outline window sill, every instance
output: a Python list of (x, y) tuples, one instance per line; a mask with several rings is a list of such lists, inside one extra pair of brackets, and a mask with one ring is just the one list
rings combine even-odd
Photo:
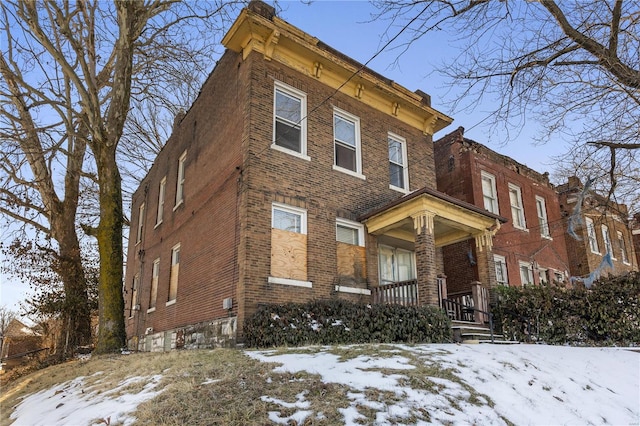
[(161, 221), (157, 223), (156, 223), (154, 227), (154, 229), (157, 229), (162, 223), (162, 221)]
[(271, 148), (273, 149), (293, 156), (307, 161), (311, 161), (311, 158), (305, 154), (286, 148), (280, 146), (272, 143)]
[(180, 206), (184, 204), (184, 200), (181, 200), (174, 206), (173, 211), (176, 211)]
[(306, 281), (296, 280), (283, 278), (271, 277), (271, 275), (268, 279), (268, 284), (277, 284), (293, 286), (308, 288), (312, 288), (312, 281)]
[(174, 304), (176, 303), (176, 299), (172, 299), (172, 300), (166, 302), (165, 306), (175, 305)]
[(529, 229), (527, 228), (514, 225), (514, 228), (521, 231), (529, 233)]
[(552, 241), (553, 241), (553, 238), (549, 235), (541, 235), (541, 238), (546, 239)]
[(152, 313), (156, 311), (156, 309), (154, 306), (153, 308), (149, 308), (146, 312), (148, 313)]
[(371, 295), (371, 290), (367, 289), (352, 287), (335, 285), (335, 291), (345, 293), (355, 294), (366, 295)]
[(334, 164), (331, 169), (341, 172), (355, 177), (366, 181), (366, 177), (362, 174), (358, 172), (354, 172), (354, 171), (337, 166)]
[(400, 192), (406, 195), (410, 193), (411, 192), (407, 189), (395, 186), (390, 184), (389, 187), (389, 189), (391, 189), (395, 191)]
[(602, 254), (600, 252), (591, 250), (591, 253), (597, 255), (602, 256)]

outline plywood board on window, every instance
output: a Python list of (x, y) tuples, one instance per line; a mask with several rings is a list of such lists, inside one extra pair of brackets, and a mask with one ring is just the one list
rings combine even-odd
[(366, 254), (365, 247), (357, 246), (339, 242), (337, 242), (337, 272), (338, 276), (348, 277), (352, 277), (356, 279), (366, 279), (367, 275), (366, 268)]
[(169, 294), (168, 300), (172, 300), (176, 299), (177, 295), (178, 281), (179, 268), (179, 264), (176, 264), (171, 267), (170, 279)]
[(271, 236), (271, 276), (275, 277), (307, 281), (307, 235), (273, 228)]

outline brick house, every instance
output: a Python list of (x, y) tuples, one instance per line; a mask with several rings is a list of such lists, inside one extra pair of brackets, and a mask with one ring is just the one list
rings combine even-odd
[[(557, 187), (562, 212), (564, 217), (570, 217), (576, 210), (576, 205), (583, 198), (580, 210), (580, 219), (581, 225), (575, 227), (574, 233), (580, 238), (571, 237), (570, 232), (566, 232), (565, 236), (572, 275), (579, 277), (586, 277), (601, 265), (606, 254), (610, 253), (613, 266), (605, 268), (604, 273), (618, 275), (638, 270), (638, 262), (635, 252), (632, 231), (630, 227), (628, 210), (626, 205), (613, 202), (590, 190), (582, 197), (584, 185), (577, 177), (573, 176), (566, 182)], [(568, 226), (565, 220), (565, 227)]]
[(640, 269), (640, 213), (636, 213), (633, 218), (630, 224), (630, 227), (632, 235), (633, 248), (635, 253), (636, 263)]
[[(502, 216), (509, 218), (508, 222), (501, 227), (494, 237), (493, 252), (497, 282), (501, 285), (519, 286), (525, 284), (534, 284), (558, 282), (567, 282), (571, 270), (566, 247), (564, 226), (556, 190), (549, 181), (548, 174), (541, 174), (464, 136), (464, 128), (459, 128), (434, 142), (435, 159), (438, 190)], [(444, 248), (445, 269), (451, 293), (466, 291), (470, 282), (478, 279), (475, 247), (466, 241)]]
[(376, 300), (438, 305), (446, 290), (443, 279), (442, 248), (461, 242), (474, 245), (479, 280), (485, 290), (495, 285), (491, 236), (505, 218), (437, 191), (432, 136), (452, 120), (431, 107), (428, 94), (410, 91), (376, 73), (275, 16), (273, 8), (258, 1), (243, 10), (222, 41), (226, 49), (188, 113), (176, 120), (174, 131), (133, 197), (125, 288), (126, 327), (130, 346), (143, 350), (231, 345), (242, 338), (242, 322), (262, 304), (338, 297), (369, 302)]

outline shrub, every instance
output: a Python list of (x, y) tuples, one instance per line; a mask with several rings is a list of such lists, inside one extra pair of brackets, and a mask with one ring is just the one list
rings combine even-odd
[(311, 301), (306, 303), (296, 303), (263, 305), (250, 317), (246, 319), (244, 326), (245, 344), (249, 347), (294, 346), (314, 344), (342, 344), (399, 342), (414, 343), (438, 343), (451, 341), (450, 321), (442, 311), (435, 307), (406, 307), (398, 305), (364, 304), (335, 299)]
[[(581, 288), (569, 289), (553, 286), (502, 287), (498, 289), (498, 303), (493, 312), (499, 329), (507, 336), (520, 340), (527, 340), (531, 337), (552, 344), (569, 344), (634, 345), (640, 344), (640, 273), (634, 272), (626, 275), (600, 280), (590, 289)], [(527, 319), (532, 327), (529, 335), (523, 321)]]

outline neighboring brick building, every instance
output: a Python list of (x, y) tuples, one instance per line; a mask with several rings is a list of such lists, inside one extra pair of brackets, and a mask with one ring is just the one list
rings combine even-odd
[[(547, 175), (539, 173), (464, 136), (464, 128), (460, 128), (434, 142), (438, 190), (510, 219), (495, 233), (493, 250), (496, 278), (499, 284), (513, 286), (557, 282), (567, 282), (570, 269), (565, 243), (564, 228), (557, 194)], [(444, 249), (445, 268), (450, 292), (466, 291), (468, 283), (478, 278), (475, 247), (464, 242)]]
[(443, 272), (442, 247), (462, 241), (474, 241), (480, 279), (487, 288), (496, 284), (493, 276), (492, 231), (501, 217), (437, 192), (432, 135), (452, 121), (431, 107), (428, 95), (408, 90), (370, 70), (275, 16), (271, 7), (256, 1), (243, 11), (222, 41), (227, 49), (202, 88), (199, 97), (187, 113), (176, 121), (173, 133), (133, 197), (125, 287), (127, 330), (130, 346), (146, 350), (233, 344), (242, 334), (242, 321), (256, 310), (259, 304), (340, 297), (366, 301), (403, 292), (403, 302), (438, 305), (440, 297), (437, 276)]
[(636, 261), (636, 265), (640, 268), (640, 213), (636, 213), (633, 218), (631, 222), (630, 227), (632, 235), (633, 247), (635, 254)]
[[(565, 232), (565, 236), (572, 275), (576, 277), (586, 277), (600, 266), (606, 253), (610, 252), (613, 268), (608, 267), (604, 270), (604, 274), (623, 274), (630, 271), (638, 270), (638, 262), (635, 252), (632, 232), (629, 226), (629, 215), (626, 205), (613, 202), (591, 191), (587, 191), (582, 198), (582, 204), (580, 210), (580, 220), (574, 223), (573, 230), (574, 236), (569, 232)], [(579, 201), (584, 188), (583, 183), (576, 177), (570, 177), (567, 182), (557, 187), (563, 216), (569, 218), (576, 210), (576, 205)], [(565, 230), (568, 225), (565, 220)]]

